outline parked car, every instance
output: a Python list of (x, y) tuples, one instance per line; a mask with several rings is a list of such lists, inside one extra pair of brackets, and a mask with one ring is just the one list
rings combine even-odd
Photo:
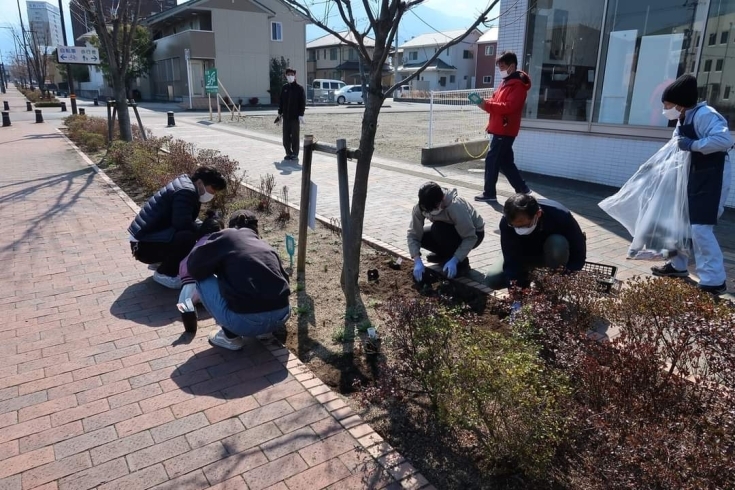
[(332, 97), (335, 91), (336, 91), (346, 86), (345, 82), (339, 80), (319, 79), (315, 79), (311, 84), (313, 94), (312, 95), (312, 100), (314, 101), (327, 102), (325, 101), (333, 102)]
[(335, 99), (338, 104), (347, 104), (352, 103), (363, 104), (362, 85), (347, 85), (336, 91), (334, 95)]

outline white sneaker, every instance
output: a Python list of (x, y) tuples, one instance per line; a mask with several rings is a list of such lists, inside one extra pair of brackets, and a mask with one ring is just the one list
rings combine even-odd
[(154, 272), (152, 277), (154, 281), (163, 286), (172, 289), (180, 289), (182, 286), (181, 280), (177, 277), (173, 277), (162, 274), (156, 271)]
[(208, 339), (211, 344), (220, 347), (230, 350), (236, 351), (242, 349), (245, 341), (242, 337), (228, 338), (220, 327), (218, 330), (214, 330), (209, 334)]

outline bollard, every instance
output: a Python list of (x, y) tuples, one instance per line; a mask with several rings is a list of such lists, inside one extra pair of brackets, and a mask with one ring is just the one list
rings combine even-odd
[(35, 109), (36, 123), (43, 123), (44, 121), (41, 109)]
[(66, 102), (61, 101), (61, 112), (67, 112)]
[(8, 101), (3, 101), (3, 109), (4, 111), (8, 111), (10, 110)]
[(27, 101), (26, 104), (26, 110), (29, 112), (33, 111), (32, 103), (29, 101)]
[(78, 111), (79, 115), (86, 115), (85, 108), (79, 108)]
[(99, 102), (97, 97), (96, 96), (93, 100), (93, 105), (95, 106), (99, 106)]
[(11, 125), (10, 117), (9, 112), (5, 111), (3, 111), (2, 114), (2, 127), (7, 127)]
[(169, 111), (167, 112), (168, 120), (168, 127), (172, 127), (175, 126), (174, 112), (173, 111)]
[(70, 98), (72, 114), (76, 115), (78, 113), (77, 106), (76, 95), (71, 93)]

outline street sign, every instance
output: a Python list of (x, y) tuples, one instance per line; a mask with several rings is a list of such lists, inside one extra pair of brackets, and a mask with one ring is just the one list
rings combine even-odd
[(85, 47), (69, 46), (57, 46), (57, 58), (59, 63), (66, 64), (100, 65), (100, 60), (98, 48), (83, 46)]
[(207, 94), (218, 94), (218, 77), (216, 68), (215, 68), (205, 70), (205, 90)]

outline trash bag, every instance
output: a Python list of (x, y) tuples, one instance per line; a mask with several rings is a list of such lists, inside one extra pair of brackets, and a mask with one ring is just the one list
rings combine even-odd
[(690, 153), (678, 149), (676, 139), (672, 139), (637, 170), (618, 192), (598, 204), (602, 209), (626, 228), (633, 238), (628, 251), (628, 259), (649, 260), (666, 259), (674, 255), (682, 253), (686, 254), (691, 248), (691, 234), (687, 194), (687, 189), (690, 160)]

